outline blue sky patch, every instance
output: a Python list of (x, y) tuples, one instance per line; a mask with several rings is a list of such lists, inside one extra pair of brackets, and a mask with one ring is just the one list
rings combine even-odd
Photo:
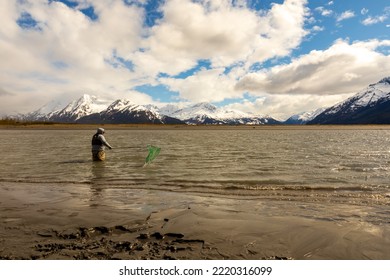
[[(93, 6), (89, 6), (88, 8), (80, 9), (78, 10), (81, 12), (86, 16), (93, 21), (97, 20), (98, 19), (98, 15), (95, 12), (95, 10)], [(75, 9), (76, 9), (79, 7), (79, 3), (77, 1), (63, 0), (49, 0), (49, 3), (55, 2), (59, 2), (64, 4), (70, 8)]]
[(190, 76), (192, 76), (197, 72), (198, 72), (202, 69), (212, 69), (210, 60), (199, 60), (196, 66), (173, 77), (174, 78), (180, 79), (184, 79)]
[(118, 56), (116, 51), (114, 49), (111, 59), (106, 59), (105, 62), (111, 65), (115, 68), (121, 68), (119, 67), (125, 68), (130, 71), (133, 71), (134, 69), (134, 65), (132, 61), (124, 59), (123, 57)]
[(148, 1), (145, 7), (146, 13), (145, 23), (147, 26), (151, 26), (155, 25), (157, 21), (163, 17), (163, 14), (161, 10), (160, 11), (160, 6), (163, 2), (164, 4), (164, 0), (151, 0), (153, 1)]
[(95, 12), (94, 8), (91, 5), (91, 7), (84, 9), (80, 9), (81, 12), (93, 21), (97, 20), (98, 19), (98, 15)]
[[(270, 9), (272, 5), (276, 3), (279, 4), (281, 4), (285, 1), (283, 0), (276, 0), (278, 1), (272, 0), (251, 0), (253, 1), (248, 1), (248, 6), (250, 9), (257, 10), (266, 10)], [(235, 2), (237, 2), (236, 0)]]
[(30, 15), (32, 14), (27, 13), (23, 12), (19, 18), (18, 17), (17, 23), (21, 28), (26, 29), (39, 29), (38, 24), (38, 22)]
[(146, 94), (147, 94), (153, 98), (155, 100), (161, 102), (177, 102), (179, 98), (179, 93), (171, 91), (167, 86), (161, 84), (159, 85), (154, 86), (149, 84), (145, 84), (145, 85), (138, 86), (133, 89)]
[(79, 5), (77, 1), (63, 0), (49, 0), (49, 3), (56, 2), (60, 2), (64, 4), (69, 7), (74, 8), (75, 8)]

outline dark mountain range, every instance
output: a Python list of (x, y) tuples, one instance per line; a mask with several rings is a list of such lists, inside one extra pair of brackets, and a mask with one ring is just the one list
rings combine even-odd
[(46, 121), (72, 123), (102, 123), (116, 124), (125, 123), (148, 124), (208, 124), (212, 125), (225, 124), (230, 125), (289, 124), (390, 124), (390, 77), (386, 77), (377, 83), (370, 85), (365, 89), (344, 101), (326, 109), (320, 109), (295, 115), (283, 122), (277, 120), (272, 117), (246, 113), (231, 109), (219, 108), (209, 103), (200, 103), (181, 108), (173, 104), (170, 104), (160, 108), (153, 105), (138, 105), (126, 99), (120, 99), (111, 103), (86, 94), (64, 106), (58, 101), (52, 101), (36, 111), (23, 115), (18, 115), (14, 118), (31, 121)]
[(310, 124), (390, 124), (390, 77), (386, 77), (377, 83), (369, 85), (368, 87), (355, 95), (340, 103), (327, 109), (312, 120), (307, 123)]
[(262, 116), (249, 114), (234, 110), (227, 110), (221, 109), (209, 103), (200, 103), (182, 108), (177, 107), (174, 105), (169, 105), (159, 108), (153, 105), (138, 105), (126, 99), (119, 99), (110, 104), (92, 96), (85, 94), (79, 99), (71, 102), (63, 108), (58, 109), (58, 102), (51, 102), (36, 111), (23, 115), (18, 115), (18, 118), (31, 121), (46, 121), (70, 123), (98, 123), (117, 124), (124, 123), (147, 124), (227, 124), (231, 125), (246, 124), (279, 124), (280, 122), (268, 116)]

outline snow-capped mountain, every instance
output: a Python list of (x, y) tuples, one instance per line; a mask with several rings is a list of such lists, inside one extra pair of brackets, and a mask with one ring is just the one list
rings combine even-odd
[(307, 123), (310, 124), (390, 124), (390, 77), (386, 77), (377, 83), (369, 85), (367, 88), (359, 92), (355, 95), (327, 109), (312, 120)]
[(62, 122), (67, 122), (76, 121), (83, 117), (99, 112), (103, 110), (107, 107), (107, 102), (98, 99), (97, 97), (88, 95), (89, 94), (85, 94), (80, 98), (73, 101), (63, 108), (63, 109), (51, 112), (47, 114), (49, 120), (53, 121)]
[(135, 104), (129, 100), (125, 99), (120, 99), (115, 101), (111, 104), (104, 110), (97, 113), (90, 114), (78, 119), (78, 123), (108, 123), (112, 124), (127, 123), (135, 123), (142, 124), (146, 123), (161, 124), (179, 124), (183, 123), (182, 121), (162, 115), (158, 112), (154, 106), (150, 105), (144, 106)]
[(270, 117), (246, 113), (236, 110), (219, 108), (209, 103), (200, 103), (183, 107), (172, 104), (166, 105), (160, 108), (154, 105), (138, 105), (126, 99), (120, 99), (111, 103), (89, 95), (85, 94), (80, 98), (71, 102), (65, 106), (62, 102), (53, 101), (33, 112), (23, 115), (18, 115), (14, 118), (32, 121), (72, 122), (85, 123), (140, 123), (173, 124), (229, 124), (233, 125), (244, 124), (306, 124), (390, 124), (390, 76), (370, 86), (344, 101), (329, 108), (311, 111), (292, 116), (286, 122), (281, 122)]
[(101, 112), (104, 111), (106, 115), (107, 114), (114, 114), (118, 112), (134, 111), (136, 112), (148, 110), (145, 107), (138, 105), (134, 103), (127, 99), (118, 99), (109, 105), (105, 110), (101, 110)]
[(171, 115), (180, 119), (184, 120), (200, 116), (203, 116), (216, 117), (216, 116), (218, 112), (217, 107), (211, 104), (207, 103), (200, 103), (193, 105), (172, 112)]
[(40, 120), (58, 122), (97, 123), (144, 123), (167, 124), (265, 124), (276, 124), (280, 122), (268, 116), (262, 116), (245, 113), (235, 110), (227, 110), (219, 108), (209, 103), (200, 103), (182, 108), (172, 104), (166, 105), (160, 108), (154, 105), (139, 105), (134, 103), (127, 99), (118, 99), (110, 104), (95, 97), (85, 94), (80, 98), (73, 101), (61, 108), (53, 107), (52, 111), (48, 110), (49, 106), (45, 106), (38, 110), (23, 116), (23, 119), (33, 121)]
[(313, 119), (326, 110), (326, 108), (318, 108), (320, 109), (311, 110), (313, 111), (304, 112), (292, 116), (285, 121), (284, 124), (305, 124)]
[(152, 106), (160, 112), (160, 114), (164, 115), (171, 116), (177, 111), (178, 111), (183, 108), (175, 104), (168, 104), (159, 108), (155, 106), (151, 105)]
[(24, 115), (18, 115), (16, 118), (24, 119), (29, 120), (46, 121), (50, 119), (51, 115), (63, 109), (67, 104), (67, 103), (62, 100), (54, 100), (50, 102), (41, 107), (37, 110)]
[(188, 124), (275, 124), (279, 122), (272, 118), (268, 116), (258, 116), (251, 114), (246, 113), (236, 110), (228, 110), (221, 108), (219, 108), (209, 103), (202, 102), (204, 103), (198, 103), (181, 109), (175, 110), (173, 106), (168, 108), (163, 108), (168, 111), (170, 116), (184, 121)]

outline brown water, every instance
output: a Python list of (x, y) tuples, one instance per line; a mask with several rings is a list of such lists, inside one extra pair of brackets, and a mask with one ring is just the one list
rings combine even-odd
[[(4, 188), (21, 186), (33, 193), (49, 190), (59, 193), (63, 190), (70, 191), (75, 196), (85, 196), (86, 204), (91, 194), (100, 196), (97, 203), (109, 204), (117, 209), (140, 207), (146, 212), (160, 204), (180, 204), (180, 201), (168, 201), (175, 198), (174, 194), (191, 195), (191, 199), (200, 201), (208, 196), (244, 201), (255, 204), (259, 201), (273, 201), (268, 207), (263, 205), (262, 210), (274, 214), (282, 214), (287, 211), (297, 211), (297, 215), (311, 217), (320, 216), (325, 219), (344, 220), (352, 217), (377, 225), (389, 223), (390, 187), (390, 130), (373, 129), (321, 130), (289, 129), (205, 130), (108, 130), (105, 137), (115, 149), (107, 151), (107, 159), (104, 163), (91, 161), (90, 140), (95, 131), (77, 130), (1, 130), (0, 186)], [(161, 147), (161, 153), (151, 165), (143, 167), (148, 143)], [(372, 213), (355, 213), (359, 206), (372, 207)], [(354, 213), (346, 216), (346, 211), (339, 211), (353, 205)], [(50, 191), (46, 197), (50, 201)], [(82, 193), (89, 189), (88, 194)]]

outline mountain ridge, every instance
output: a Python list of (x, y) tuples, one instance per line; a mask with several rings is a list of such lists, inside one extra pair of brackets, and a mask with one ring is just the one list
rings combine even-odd
[(204, 102), (181, 107), (175, 104), (169, 104), (159, 107), (150, 104), (144, 105), (137, 104), (128, 99), (118, 99), (112, 102), (102, 100), (94, 96), (85, 94), (64, 106), (61, 102), (52, 101), (37, 110), (27, 114), (14, 116), (14, 118), (31, 121), (46, 121), (72, 123), (118, 123), (187, 124), (214, 124), (241, 125), (284, 124), (390, 124), (390, 77), (385, 77), (378, 82), (370, 85), (351, 97), (328, 108), (320, 108), (315, 110), (294, 115), (282, 122), (266, 115), (247, 113), (233, 109), (219, 108), (212, 104)]
[(310, 124), (390, 124), (390, 77), (385, 77), (375, 84), (371, 84), (366, 88), (349, 98), (335, 105), (330, 107), (307, 123)]
[(218, 108), (212, 104), (204, 102), (191, 105), (183, 108), (170, 104), (164, 106), (160, 108), (154, 105), (139, 105), (127, 99), (118, 99), (111, 103), (104, 103), (94, 96), (85, 94), (80, 98), (72, 101), (63, 108), (48, 112), (42, 109), (50, 106), (46, 105), (35, 111), (21, 116), (23, 119), (31, 121), (41, 121), (89, 123), (129, 123), (178, 124), (278, 124), (282, 123), (269, 116), (263, 116), (245, 113), (237, 110), (226, 110)]

